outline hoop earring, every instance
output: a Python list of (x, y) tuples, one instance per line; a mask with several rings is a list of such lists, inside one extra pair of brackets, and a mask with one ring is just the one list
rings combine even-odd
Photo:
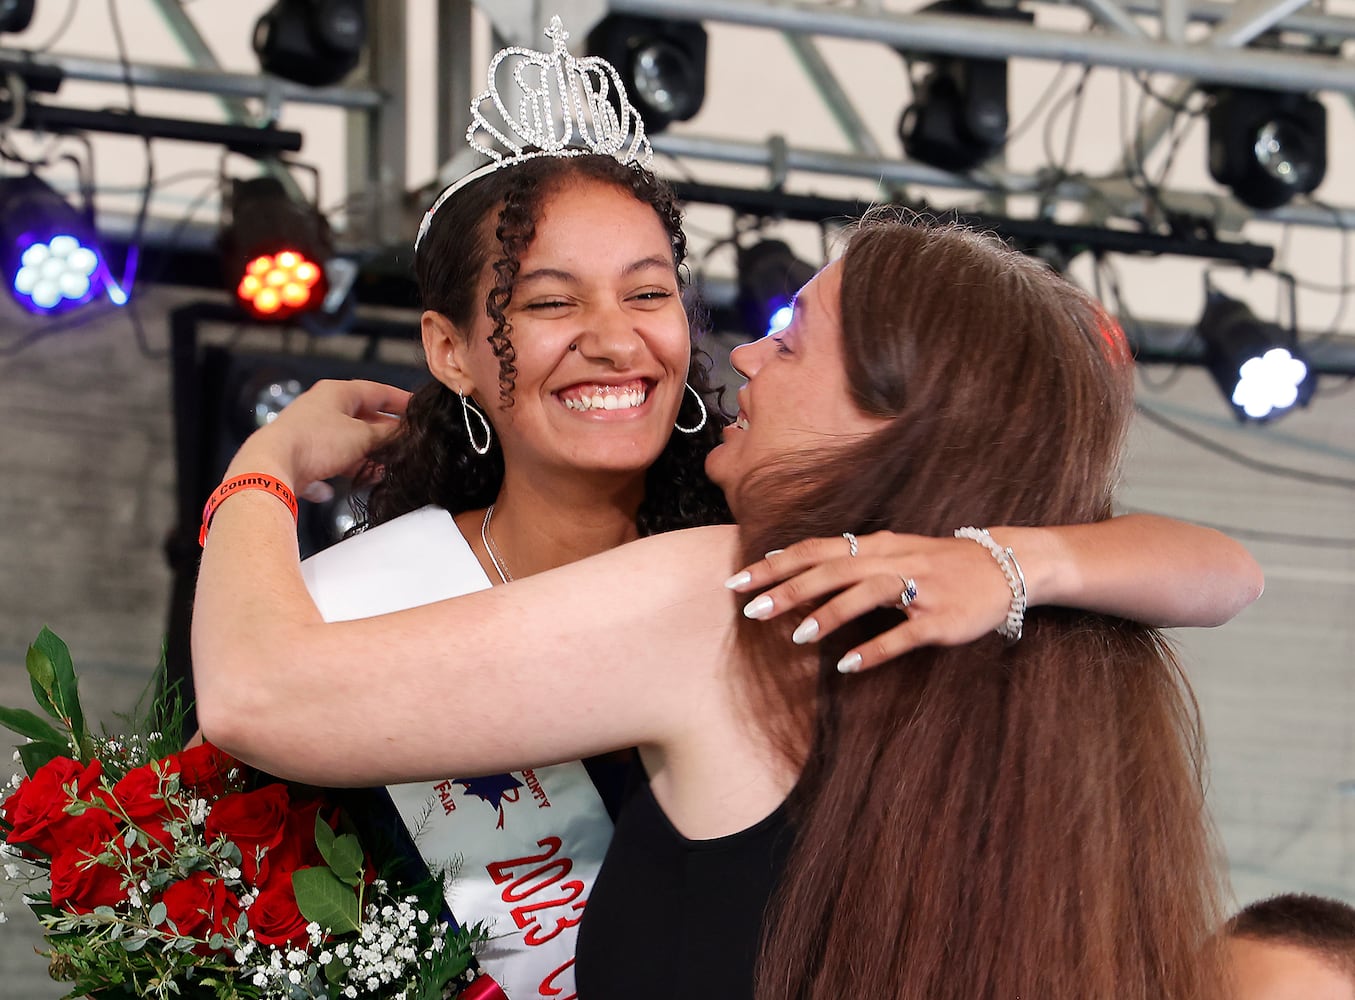
[[(469, 442), (473, 450), (479, 455), (483, 456), (489, 453), (492, 443), (492, 428), (485, 415), (473, 403), (469, 402), (465, 394), (458, 392), (460, 398), (464, 422)], [(472, 413), (478, 419), (485, 433), (485, 440), (482, 447), (476, 440), (471, 423)]]
[(695, 399), (700, 411), (700, 418), (697, 424), (692, 427), (685, 427), (675, 421), (674, 428), (682, 433), (691, 434), (696, 433), (703, 429), (707, 421), (707, 409), (699, 393), (688, 383), (685, 386), (686, 391), (691, 393)]

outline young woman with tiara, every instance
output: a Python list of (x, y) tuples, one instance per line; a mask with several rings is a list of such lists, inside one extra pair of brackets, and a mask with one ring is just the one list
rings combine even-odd
[[(720, 431), (699, 400), (709, 388), (682, 304), (685, 246), (679, 214), (668, 189), (624, 150), (574, 156), (562, 146), (552, 155), (508, 157), (440, 198), (421, 232), (415, 263), (424, 300), (423, 336), (434, 383), (411, 399), (400, 428), (372, 457), (383, 473), (371, 500), (371, 519), (381, 526), (309, 561), (304, 570), (312, 593), (328, 619), (353, 618), (425, 603), (561, 566), (644, 535), (727, 520), (723, 497), (699, 469)], [(1212, 624), (1235, 614), (1257, 591), (1254, 565), (1240, 548), (1212, 533), (1159, 519), (1123, 518), (1093, 527), (1016, 530), (1009, 538), (1028, 572), (1048, 582), (1061, 603), (1084, 604), (1163, 624)], [(524, 851), (544, 836), (557, 836), (586, 885), (610, 839), (611, 821), (579, 764), (507, 775), (498, 784), (446, 778), (434, 771), (422, 785), (392, 791), (411, 826), (433, 806), (434, 831), (418, 844), (435, 861), (466, 852), (469, 841), (486, 840), (480, 865), (464, 864), (453, 909), (463, 921), (496, 917), (512, 929), (501, 891), (483, 872), (486, 863), (512, 856), (507, 837)], [(946, 608), (945, 594), (1003, 596), (991, 562), (973, 545), (952, 539), (927, 542), (927, 567), (908, 580), (929, 587), (934, 611), (926, 620), (937, 642), (966, 640), (964, 617)], [(485, 965), (502, 980), (542, 978), (572, 954), (572, 924), (553, 937), (558, 952), (528, 946), (529, 928), (501, 940)], [(650, 656), (625, 637), (597, 645), (597, 658)], [(533, 57), (575, 67), (557, 40), (556, 51)], [(891, 544), (882, 534), (870, 546)]]

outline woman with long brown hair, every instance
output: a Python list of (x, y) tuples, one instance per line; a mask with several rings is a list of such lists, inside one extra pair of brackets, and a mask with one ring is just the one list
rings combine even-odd
[[(372, 620), (322, 623), (301, 582), (284, 507), (256, 492), (237, 493), (218, 510), (203, 562), (193, 642), (204, 734), (250, 762), (295, 779), (361, 783), (504, 771), (634, 745), (643, 766), (585, 914), (577, 967), (584, 1000), (636, 996), (1178, 998), (1214, 996), (1215, 877), (1198, 766), (1198, 726), (1178, 668), (1153, 630), (1122, 621), (1115, 592), (1039, 570), (1019, 584), (1011, 559), (1039, 525), (1106, 519), (1128, 417), (1133, 368), (1114, 326), (1090, 298), (1037, 264), (962, 229), (890, 222), (868, 224), (800, 294), (790, 328), (733, 354), (747, 378), (737, 419), (706, 463), (741, 524), (661, 534), (494, 590)], [(231, 472), (258, 471), (295, 486), (351, 466), (388, 432), (404, 394), (372, 384), (328, 384), (315, 389), (242, 447)], [(938, 555), (959, 545), (989, 571), (957, 588)], [(743, 562), (727, 585), (745, 592), (741, 617), (721, 582)], [(807, 607), (810, 619), (753, 622)], [(849, 674), (894, 657), (893, 669)], [(1090, 612), (1060, 608), (1074, 593)]]

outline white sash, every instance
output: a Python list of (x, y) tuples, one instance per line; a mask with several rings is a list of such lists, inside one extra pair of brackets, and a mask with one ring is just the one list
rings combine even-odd
[[(582, 763), (569, 763), (481, 778), (452, 778), (439, 782), (389, 786), (388, 791), (422, 855), (434, 866), (456, 865), (456, 874), (446, 895), (449, 906), (459, 924), (484, 922), (495, 937), (476, 957), (512, 1000), (570, 1000), (574, 993), (573, 963), (578, 922), (612, 834), (612, 823)], [(347, 620), (400, 610), (489, 588), (489, 581), (451, 516), (441, 508), (427, 507), (381, 525), (316, 554), (302, 564), (303, 577), (325, 620)]]

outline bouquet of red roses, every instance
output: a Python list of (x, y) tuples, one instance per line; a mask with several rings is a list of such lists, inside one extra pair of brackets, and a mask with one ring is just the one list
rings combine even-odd
[(444, 889), (440, 876), (407, 886), (381, 876), (339, 806), (317, 790), (277, 781), (249, 769), (207, 743), (181, 751), (175, 738), (184, 714), (171, 698), (155, 698), (144, 720), (129, 720), (130, 733), (94, 735), (84, 720), (69, 650), (46, 628), (28, 651), (27, 666), (38, 705), (52, 721), (23, 709), (0, 708), (0, 723), (28, 739), (15, 753), (27, 776), (16, 775), (0, 808), (0, 845), (6, 877), (39, 884), (24, 897), (45, 928), (50, 974), (73, 987), (69, 995), (108, 998), (389, 998), (433, 1000), (454, 996), (466, 986), (473, 945), (485, 937), (477, 927), (453, 932), (439, 919)]

